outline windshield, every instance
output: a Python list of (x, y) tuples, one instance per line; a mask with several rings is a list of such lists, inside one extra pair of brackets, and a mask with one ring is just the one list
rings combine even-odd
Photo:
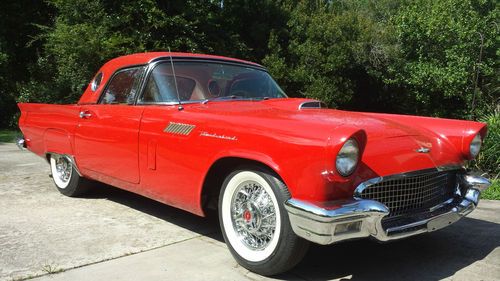
[(175, 82), (173, 77), (171, 63), (168, 61), (156, 65), (149, 75), (143, 96), (140, 98), (140, 102), (147, 103), (178, 102), (177, 91), (181, 101), (200, 101), (214, 99), (232, 99), (236, 98), (245, 99), (284, 98), (287, 96), (272, 78), (266, 71), (259, 69), (245, 66), (214, 62), (174, 62)]

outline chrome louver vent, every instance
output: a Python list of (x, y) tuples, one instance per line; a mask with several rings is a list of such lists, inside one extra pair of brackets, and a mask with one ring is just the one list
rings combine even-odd
[(314, 109), (327, 108), (327, 105), (324, 103), (320, 101), (308, 101), (301, 103), (299, 106), (299, 110), (304, 109)]
[(429, 171), (406, 176), (399, 176), (390, 177), (372, 185), (368, 185), (357, 191), (357, 197), (364, 199), (371, 199), (382, 203), (388, 207), (390, 211), (388, 218), (393, 217), (431, 211), (433, 207), (438, 205), (453, 197), (455, 190), (457, 171)]
[(194, 125), (179, 123), (170, 122), (168, 126), (164, 129), (164, 132), (181, 135), (189, 135), (191, 132), (195, 127), (195, 125)]

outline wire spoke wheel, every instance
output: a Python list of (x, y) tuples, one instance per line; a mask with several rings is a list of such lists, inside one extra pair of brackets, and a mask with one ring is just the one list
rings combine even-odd
[(83, 194), (90, 188), (91, 182), (80, 176), (78, 171), (71, 159), (70, 156), (57, 154), (53, 153), (54, 154), (50, 154), (50, 165), (52, 177), (56, 187), (63, 194), (67, 196), (74, 197), (79, 196)]
[(254, 272), (264, 275), (272, 275), (283, 272), (293, 267), (301, 260), (308, 248), (308, 242), (296, 236), (291, 227), (288, 216), (284, 207), (284, 202), (290, 198), (287, 188), (281, 180), (275, 174), (264, 169), (251, 167), (247, 169), (236, 170), (228, 175), (222, 186), (219, 197), (219, 218), (223, 235), (230, 251), (240, 265)]
[(72, 176), (73, 172), (73, 167), (69, 160), (65, 157), (60, 155), (52, 155), (50, 159), (51, 169), (52, 175), (55, 183), (60, 189), (64, 189), (68, 186)]
[(249, 249), (256, 250), (264, 249), (271, 241), (274, 235), (276, 224), (276, 213), (270, 196), (259, 183), (253, 181), (249, 181), (241, 184), (237, 189), (232, 199), (231, 215), (234, 229), (238, 235), (242, 243), (246, 245)]

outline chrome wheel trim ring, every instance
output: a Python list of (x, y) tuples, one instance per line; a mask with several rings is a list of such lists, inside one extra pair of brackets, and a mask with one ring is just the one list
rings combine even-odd
[(280, 212), (277, 200), (271, 187), (267, 181), (255, 172), (245, 171), (233, 176), (228, 183), (223, 195), (222, 206), (222, 219), (226, 236), (233, 249), (243, 258), (252, 262), (257, 262), (262, 261), (271, 256), (277, 247), (281, 230), (281, 225)]
[(66, 157), (56, 154), (52, 154), (50, 158), (51, 170), (53, 179), (56, 184), (59, 188), (64, 189), (68, 186), (73, 172), (73, 168), (71, 163)]

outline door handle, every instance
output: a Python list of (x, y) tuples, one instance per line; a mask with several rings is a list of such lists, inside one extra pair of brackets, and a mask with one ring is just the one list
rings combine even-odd
[(86, 119), (91, 117), (93, 115), (88, 111), (82, 111), (79, 113), (79, 117), (83, 119)]

